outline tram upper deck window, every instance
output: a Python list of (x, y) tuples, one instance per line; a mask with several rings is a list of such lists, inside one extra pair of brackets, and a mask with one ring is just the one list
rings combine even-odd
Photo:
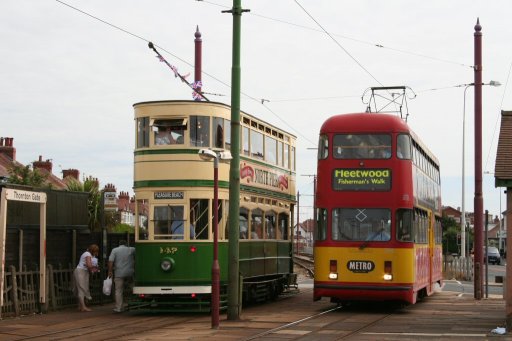
[(285, 143), (284, 145), (283, 156), (283, 167), (287, 169), (289, 169), (289, 151), (290, 147), (289, 144)]
[(141, 117), (137, 119), (137, 148), (149, 147), (149, 117)]
[(318, 152), (318, 160), (326, 159), (328, 156), (329, 144), (327, 135), (322, 135), (319, 137)]
[(364, 208), (348, 209), (339, 208), (332, 211), (332, 228), (331, 235), (333, 240), (342, 241), (389, 241), (391, 238), (391, 213), (389, 209)]
[(269, 136), (265, 136), (265, 157), (266, 161), (272, 164), (277, 164), (277, 142), (273, 137)]
[(186, 129), (187, 119), (169, 119), (167, 120), (154, 120), (152, 125), (154, 133), (154, 145), (163, 145), (184, 144), (184, 132)]
[(338, 134), (334, 136), (333, 143), (333, 157), (336, 159), (389, 159), (391, 156), (391, 134)]
[(212, 133), (213, 135), (214, 147), (219, 148), (224, 148), (224, 118), (214, 117), (213, 120), (213, 128)]
[(397, 148), (396, 152), (399, 159), (411, 159), (412, 157), (412, 147), (410, 135), (406, 134), (399, 134), (397, 137)]
[(251, 156), (262, 160), (264, 159), (263, 135), (263, 134), (255, 130), (251, 131), (250, 141), (251, 151)]
[(250, 155), (250, 131), (248, 127), (242, 127), (242, 139), (241, 143), (242, 151), (243, 155), (247, 155), (246, 156)]
[(204, 147), (210, 147), (210, 116), (190, 116), (190, 142), (191, 146)]

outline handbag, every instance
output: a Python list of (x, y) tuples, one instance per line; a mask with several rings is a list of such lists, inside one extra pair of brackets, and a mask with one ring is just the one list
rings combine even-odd
[(109, 275), (103, 282), (103, 294), (109, 296), (111, 293), (112, 283), (112, 279)]

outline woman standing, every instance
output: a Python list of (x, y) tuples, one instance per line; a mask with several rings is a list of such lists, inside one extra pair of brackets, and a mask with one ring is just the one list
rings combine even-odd
[(78, 297), (78, 307), (80, 311), (91, 311), (91, 309), (87, 308), (85, 304), (85, 298), (91, 300), (92, 298), (90, 294), (89, 285), (89, 272), (98, 272), (97, 259), (99, 252), (99, 247), (95, 244), (91, 244), (85, 252), (81, 256), (78, 264), (74, 272), (74, 277), (75, 283), (76, 293)]

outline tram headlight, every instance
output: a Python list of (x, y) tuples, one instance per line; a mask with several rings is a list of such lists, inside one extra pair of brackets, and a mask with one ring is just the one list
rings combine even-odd
[(385, 261), (384, 264), (384, 274), (383, 279), (386, 281), (390, 281), (393, 279), (392, 270), (392, 262), (390, 261)]
[(333, 280), (337, 280), (338, 279), (337, 264), (337, 260), (330, 260), (329, 265), (329, 271), (330, 269), (329, 275), (329, 279)]
[(160, 265), (162, 270), (166, 272), (171, 271), (174, 267), (174, 260), (171, 258), (163, 258)]

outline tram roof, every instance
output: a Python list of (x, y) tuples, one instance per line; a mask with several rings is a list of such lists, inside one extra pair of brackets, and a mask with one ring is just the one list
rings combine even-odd
[[(415, 132), (408, 126), (406, 122), (397, 115), (378, 113), (359, 112), (361, 113), (350, 113), (334, 115), (326, 120), (321, 127), (321, 133), (348, 132), (366, 133), (385, 132), (401, 132), (408, 133), (412, 136), (414, 140), (435, 163), (439, 165), (439, 161), (431, 151), (426, 146)], [(363, 118), (371, 118), (372, 119), (365, 119)]]

